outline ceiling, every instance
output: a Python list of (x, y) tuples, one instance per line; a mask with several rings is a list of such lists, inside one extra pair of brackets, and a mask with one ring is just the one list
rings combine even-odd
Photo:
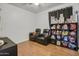
[(21, 8), (34, 13), (38, 13), (44, 11), (48, 9), (62, 4), (63, 3), (39, 3), (39, 5), (34, 5), (34, 3), (10, 3), (10, 4)]

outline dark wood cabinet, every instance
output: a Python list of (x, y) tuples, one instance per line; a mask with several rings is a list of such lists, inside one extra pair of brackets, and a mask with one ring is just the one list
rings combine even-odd
[(17, 46), (14, 42), (9, 39), (10, 38), (4, 37), (6, 38), (0, 38), (0, 40), (4, 40), (5, 44), (4, 45), (0, 47), (0, 56), (17, 56)]

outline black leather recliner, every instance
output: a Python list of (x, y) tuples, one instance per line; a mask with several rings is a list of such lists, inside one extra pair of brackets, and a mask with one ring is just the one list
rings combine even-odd
[[(42, 29), (38, 28), (34, 31), (36, 32), (33, 32), (29, 33), (29, 40), (33, 41), (37, 41), (37, 37), (40, 35), (41, 31), (41, 30)], [(35, 34), (34, 35), (34, 33), (35, 33)]]
[(48, 45), (50, 43), (50, 39), (49, 30), (48, 29), (44, 29), (42, 34), (40, 34), (37, 38), (37, 42), (42, 43), (40, 44)]

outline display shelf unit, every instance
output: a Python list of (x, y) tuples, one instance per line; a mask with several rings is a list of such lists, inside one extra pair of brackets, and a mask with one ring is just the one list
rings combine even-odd
[(77, 20), (74, 20), (73, 15), (73, 11), (72, 13), (73, 9), (72, 7), (68, 7), (58, 10), (50, 12), (49, 13), (49, 23), (50, 29), (51, 39), (51, 43), (56, 45), (59, 46), (71, 49), (77, 51), (78, 51), (78, 45), (77, 32), (77, 24), (78, 26)]

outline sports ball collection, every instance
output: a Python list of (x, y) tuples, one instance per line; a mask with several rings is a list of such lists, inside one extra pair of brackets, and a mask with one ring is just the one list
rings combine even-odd
[[(74, 20), (74, 18), (73, 18), (73, 13), (72, 12), (73, 11), (73, 8), (72, 7), (67, 7), (68, 8), (60, 9), (60, 10), (57, 10), (49, 13), (52, 16), (49, 19), (50, 20), (50, 29), (51, 29), (51, 42), (52, 42), (57, 45), (59, 46), (65, 47), (70, 49), (73, 49), (73, 50), (78, 50), (77, 46), (78, 46), (78, 43), (77, 43), (77, 21), (76, 20)], [(55, 43), (54, 43), (55, 42)]]

